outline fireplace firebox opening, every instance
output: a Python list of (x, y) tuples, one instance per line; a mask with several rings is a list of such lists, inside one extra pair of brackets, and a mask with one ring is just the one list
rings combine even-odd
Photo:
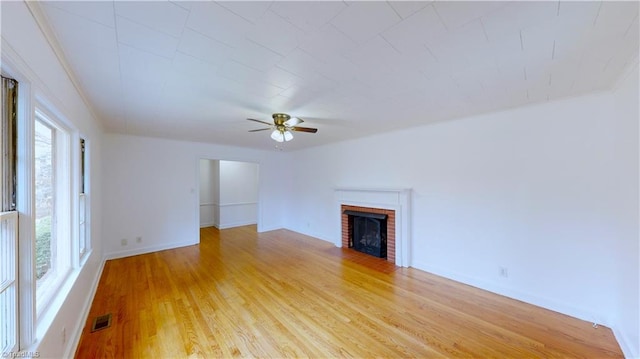
[(348, 216), (348, 244), (349, 248), (380, 258), (387, 258), (387, 222), (388, 216), (384, 214), (354, 211), (350, 210), (346, 210), (342, 213)]

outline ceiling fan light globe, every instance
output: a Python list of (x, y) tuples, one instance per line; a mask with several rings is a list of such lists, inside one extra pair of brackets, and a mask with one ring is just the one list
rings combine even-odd
[(271, 134), (271, 138), (274, 140), (278, 142), (284, 142), (285, 138), (285, 137), (280, 131), (276, 130), (274, 130)]
[(293, 139), (293, 135), (289, 130), (285, 131), (283, 135), (284, 139), (284, 141), (289, 141)]

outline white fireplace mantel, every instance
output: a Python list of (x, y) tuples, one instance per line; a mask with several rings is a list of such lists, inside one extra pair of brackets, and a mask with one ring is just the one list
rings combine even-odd
[[(396, 265), (403, 267), (409, 267), (411, 264), (410, 241), (411, 195), (411, 189), (369, 188), (335, 188), (335, 196), (338, 214), (335, 218), (339, 223), (341, 218), (340, 209), (341, 205), (347, 205), (378, 208), (394, 210), (396, 218), (395, 229), (396, 227)], [(340, 230), (336, 235), (337, 238), (342, 238)], [(341, 241), (338, 239), (337, 245), (341, 246)]]

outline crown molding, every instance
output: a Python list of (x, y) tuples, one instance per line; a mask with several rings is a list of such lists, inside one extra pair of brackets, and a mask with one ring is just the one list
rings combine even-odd
[(88, 109), (92, 116), (100, 126), (102, 131), (104, 132), (105, 126), (103, 119), (99, 117), (91, 103), (84, 93), (86, 93), (74, 73), (57, 38), (46, 17), (38, 1), (24, 1), (41, 31), (45, 37), (50, 46), (67, 75), (85, 105)]
[[(626, 82), (627, 78), (633, 74), (637, 70), (640, 65), (640, 61), (639, 54), (635, 54), (634, 58), (627, 63), (616, 80), (612, 85), (610, 89), (613, 93), (617, 92), (622, 85)], [(638, 81), (638, 78), (635, 79)]]

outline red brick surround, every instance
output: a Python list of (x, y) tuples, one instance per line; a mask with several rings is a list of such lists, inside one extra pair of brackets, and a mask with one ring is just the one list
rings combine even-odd
[(387, 221), (387, 261), (391, 262), (395, 264), (395, 244), (396, 240), (395, 217), (395, 211), (386, 209), (355, 206), (345, 205), (341, 205), (342, 241), (342, 248), (349, 248), (348, 238), (349, 236), (348, 219), (348, 215), (342, 213), (346, 210), (349, 210), (368, 213), (385, 214), (388, 216)]

